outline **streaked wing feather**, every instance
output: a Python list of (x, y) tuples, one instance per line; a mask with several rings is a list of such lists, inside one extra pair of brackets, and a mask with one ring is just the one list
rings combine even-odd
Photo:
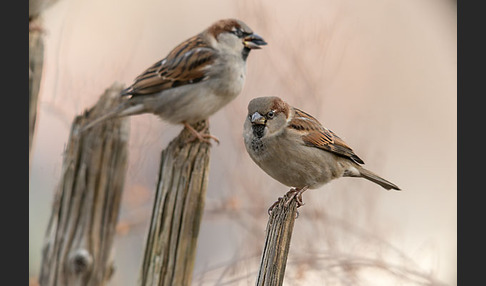
[(306, 145), (329, 151), (348, 158), (360, 164), (365, 164), (342, 139), (330, 130), (322, 126), (315, 118), (303, 111), (296, 108), (294, 118), (289, 122), (289, 126), (298, 131), (303, 133), (302, 138)]
[(215, 50), (206, 44), (199, 35), (189, 39), (178, 46), (171, 51), (166, 58), (154, 64), (143, 73), (137, 77), (132, 85), (124, 91), (123, 95), (130, 95), (135, 96), (151, 94), (172, 88), (188, 84), (196, 83), (208, 79), (207, 73), (207, 69), (214, 61), (216, 57)]

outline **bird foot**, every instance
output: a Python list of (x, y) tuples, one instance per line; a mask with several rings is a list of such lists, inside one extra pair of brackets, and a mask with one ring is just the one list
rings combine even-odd
[(275, 207), (283, 198), (281, 197), (279, 197), (269, 208), (267, 211), (268, 215), (271, 215), (272, 212)]
[[(294, 197), (297, 203), (297, 208), (298, 208), (304, 205), (302, 195), (308, 188), (308, 186), (306, 186), (301, 189), (295, 188), (293, 188), (289, 191), (288, 191), (286, 195), (290, 197), (285, 201), (284, 205), (286, 208)], [(267, 212), (270, 216), (276, 205), (282, 200), (283, 200), (283, 197), (279, 197), (278, 200), (271, 205)], [(299, 214), (298, 210), (296, 213), (296, 218), (298, 218)]]
[(296, 198), (295, 199), (297, 203), (297, 208), (302, 206), (304, 205), (302, 196), (304, 192), (308, 189), (308, 185), (300, 189), (296, 188), (293, 188), (287, 192), (287, 195), (289, 195), (289, 197), (285, 203), (285, 206), (288, 206), (292, 199)]
[(192, 142), (197, 139), (202, 142), (207, 143), (211, 145), (211, 139), (213, 139), (219, 146), (220, 142), (217, 137), (210, 135), (212, 134), (208, 134), (202, 133), (207, 130), (208, 126), (206, 125), (203, 130), (199, 131), (195, 130), (192, 126), (187, 123), (184, 123), (185, 128), (186, 128), (194, 135), (184, 143), (188, 143)]

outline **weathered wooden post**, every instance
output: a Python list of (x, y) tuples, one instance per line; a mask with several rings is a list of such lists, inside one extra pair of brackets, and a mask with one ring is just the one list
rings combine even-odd
[(59, 0), (29, 0), (29, 167), (31, 162), (31, 149), (33, 142), (35, 131), (35, 124), (37, 115), (38, 97), (42, 75), (44, 56), (44, 39), (45, 32), (42, 27), (42, 15), (45, 9), (46, 9), (58, 1)]
[(44, 54), (44, 45), (42, 31), (38, 29), (36, 30), (29, 31), (29, 166), (32, 157), (30, 153), (33, 141), (34, 136), (35, 124), (37, 115), (38, 97), (42, 75), (43, 64)]
[[(192, 135), (186, 128), (174, 139), (162, 153), (161, 158), (159, 176), (154, 204), (139, 281), (139, 285), (165, 285), (182, 286), (191, 284), (193, 268), (195, 259), (198, 235), (204, 207), (206, 190), (208, 182), (210, 151), (210, 144), (196, 140), (186, 143)], [(206, 120), (193, 125), (196, 130), (200, 131), (206, 128), (205, 132), (209, 134)]]
[(74, 119), (71, 130), (69, 141), (64, 154), (62, 177), (55, 195), (52, 211), (47, 230), (43, 250), (39, 283), (43, 286), (58, 285), (105, 285), (113, 271), (113, 265), (112, 248), (126, 171), (128, 154), (127, 147), (129, 128), (127, 119), (116, 119), (107, 121), (85, 132), (78, 131), (93, 118), (97, 118), (102, 113), (117, 103), (120, 98), (119, 94), (123, 87), (119, 84), (115, 84), (105, 92), (94, 107)]
[(258, 275), (256, 285), (259, 286), (273, 286), (282, 285), (284, 277), (287, 260), (294, 223), (297, 215), (297, 201), (292, 198), (286, 207), (285, 203), (289, 200), (289, 193), (287, 193), (273, 208), (268, 221), (266, 229), (265, 241)]

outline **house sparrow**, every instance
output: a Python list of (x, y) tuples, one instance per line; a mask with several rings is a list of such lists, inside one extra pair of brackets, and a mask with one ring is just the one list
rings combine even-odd
[(251, 49), (258, 49), (267, 44), (262, 38), (256, 34), (242, 21), (234, 19), (225, 19), (218, 21), (199, 34), (190, 38), (177, 46), (163, 59), (155, 63), (135, 79), (133, 84), (121, 92), (121, 96), (125, 98), (120, 105), (88, 124), (84, 129), (88, 129), (100, 122), (111, 118), (148, 113), (152, 113), (173, 124), (183, 124), (201, 140), (208, 137), (218, 140), (211, 135), (199, 133), (190, 126), (190, 124), (206, 119), (234, 99), (242, 90), (246, 75), (246, 61)]
[(319, 121), (307, 113), (288, 104), (278, 97), (259, 97), (250, 101), (248, 107), (248, 115), (244, 124), (244, 142), (248, 153), (255, 163), (274, 179), (285, 185), (292, 187), (289, 201), (295, 197), (299, 206), (303, 205), (302, 198), (302, 193), (309, 188), (313, 190), (334, 179), (342, 177), (361, 177), (369, 180), (388, 190), (400, 190), (398, 186), (384, 179), (361, 166), (364, 163), (343, 140), (330, 130), (322, 126)]

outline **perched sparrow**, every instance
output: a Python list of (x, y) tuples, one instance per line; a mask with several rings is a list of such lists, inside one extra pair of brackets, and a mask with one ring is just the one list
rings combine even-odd
[(359, 165), (364, 163), (343, 140), (330, 130), (322, 126), (315, 118), (301, 110), (293, 107), (278, 97), (260, 97), (251, 100), (248, 106), (248, 114), (244, 126), (244, 143), (250, 156), (256, 164), (272, 177), (284, 185), (295, 188), (290, 191), (294, 193), (290, 198), (296, 197), (299, 207), (302, 203), (302, 193), (309, 188), (317, 188), (333, 179), (344, 177), (360, 177), (370, 180), (388, 190), (393, 189), (400, 191), (399, 187)]
[(87, 125), (84, 130), (89, 128), (104, 120), (112, 118), (145, 113), (152, 113), (173, 124), (183, 124), (194, 133), (197, 138), (208, 137), (215, 138), (209, 135), (200, 134), (192, 128), (189, 124), (206, 119), (234, 99), (242, 90), (246, 75), (246, 60), (251, 50), (267, 44), (261, 37), (256, 34), (242, 21), (234, 19), (226, 19), (218, 21), (199, 34), (178, 45), (163, 59), (155, 63), (135, 79), (134, 83), (122, 92), (122, 96), (127, 98), (118, 107)]

